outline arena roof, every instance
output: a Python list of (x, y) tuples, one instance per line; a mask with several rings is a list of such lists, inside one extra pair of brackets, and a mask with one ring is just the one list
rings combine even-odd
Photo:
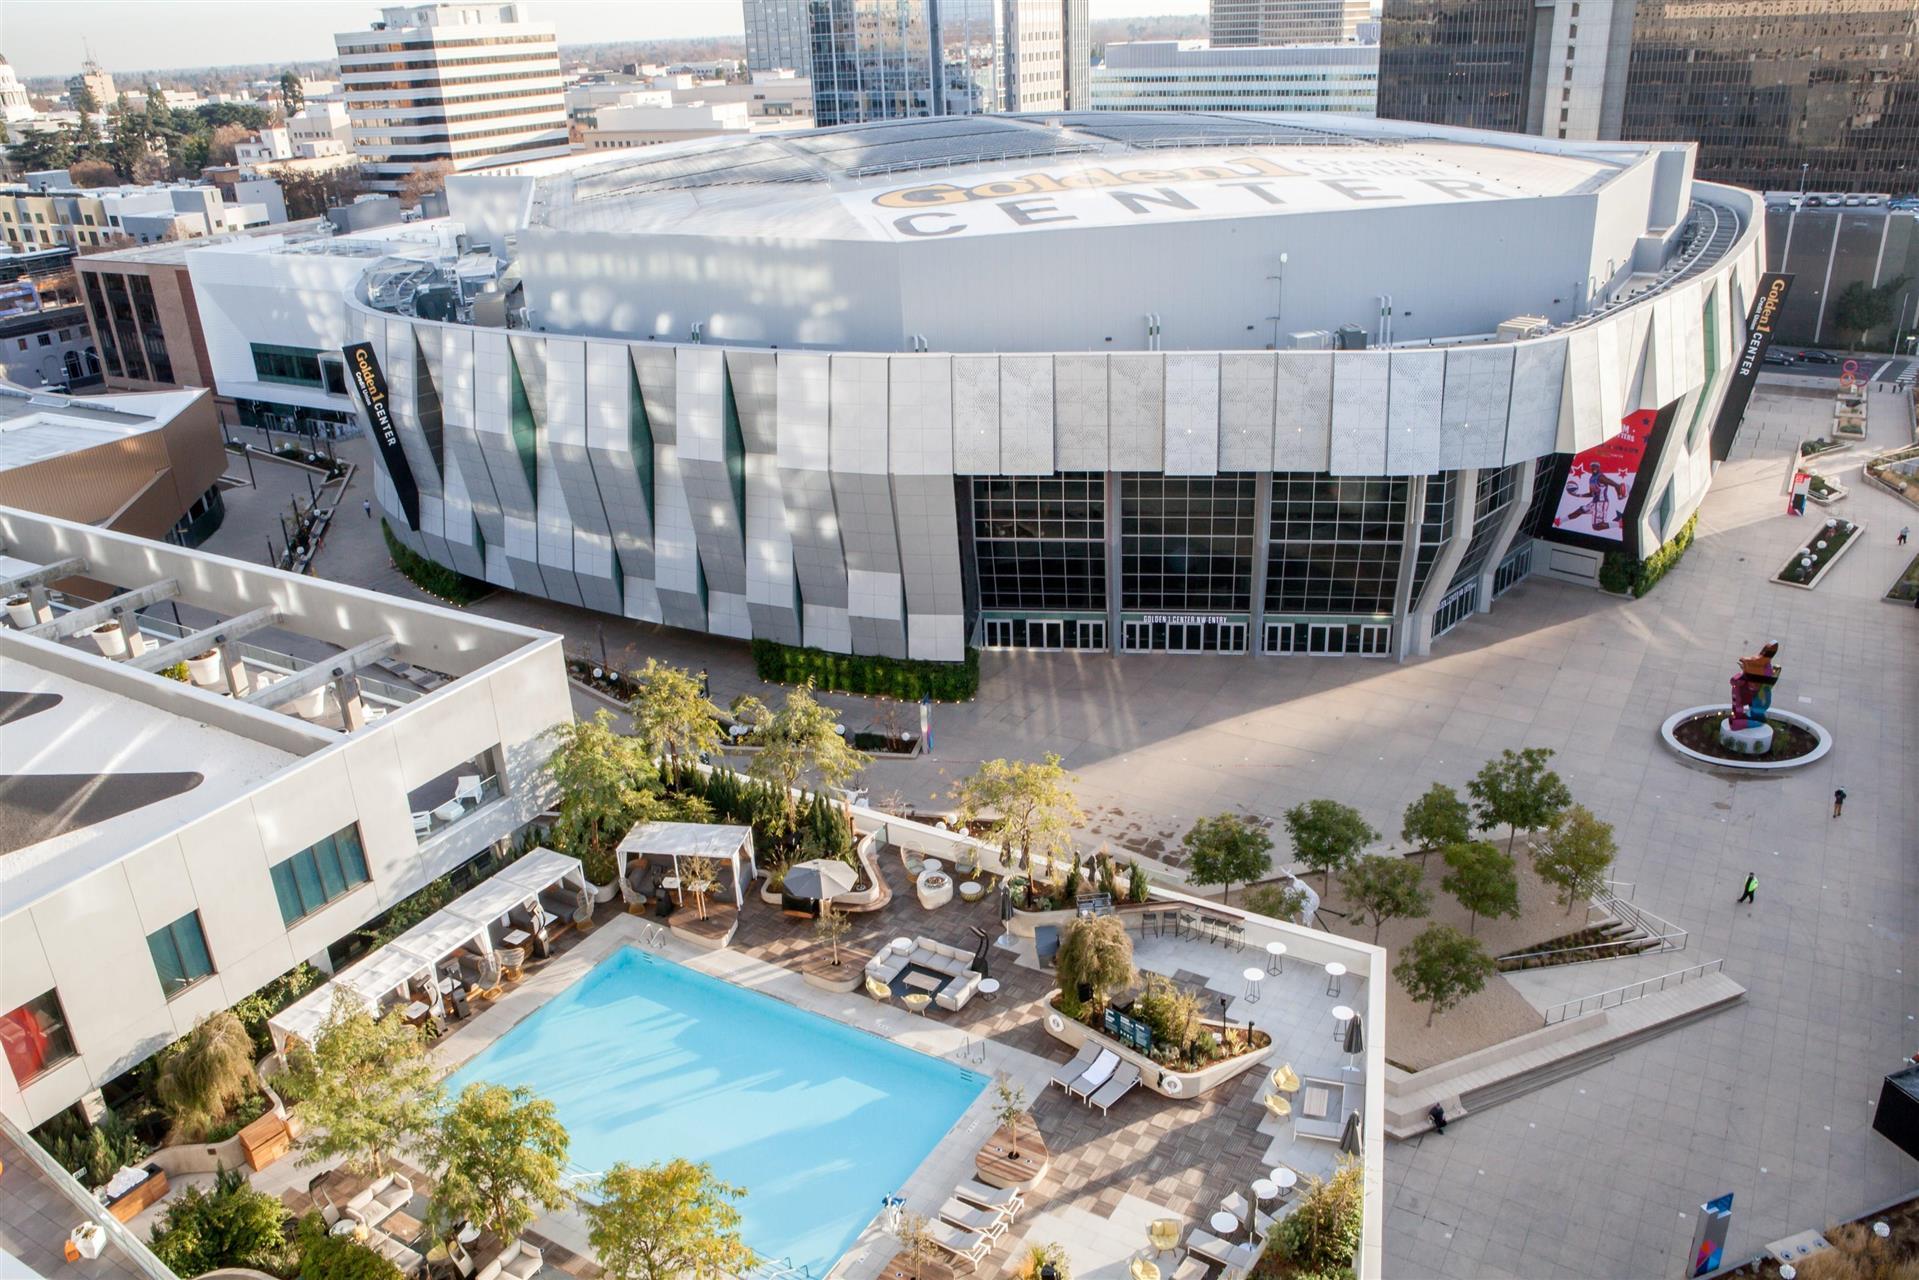
[[(1125, 224), (1142, 215), (1214, 218), (1567, 195), (1600, 187), (1637, 151), (1585, 149), (1354, 118), (1164, 113), (1083, 113), (950, 117), (886, 122), (757, 137), (701, 140), (594, 163), (539, 178), (533, 222), (563, 231), (899, 241), (955, 235)], [(1030, 210), (990, 204), (1031, 196)]]

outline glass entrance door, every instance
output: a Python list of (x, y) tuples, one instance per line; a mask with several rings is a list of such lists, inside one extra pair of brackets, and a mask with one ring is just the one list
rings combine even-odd
[(1342, 654), (1346, 651), (1346, 623), (1311, 623), (1308, 628), (1307, 652), (1311, 654), (1333, 655)]

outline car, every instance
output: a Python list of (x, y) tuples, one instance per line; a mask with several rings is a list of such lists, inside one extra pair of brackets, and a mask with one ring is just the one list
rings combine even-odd
[(1843, 203), (1847, 207), (1856, 207), (1862, 205), (1864, 202), (1861, 197), (1854, 195), (1849, 195), (1844, 198)]
[(1827, 351), (1811, 349), (1802, 352), (1800, 358), (1807, 363), (1824, 364), (1839, 364), (1839, 358)]
[(1763, 357), (1762, 363), (1769, 365), (1787, 366), (1797, 363), (1798, 358), (1793, 352), (1774, 349), (1769, 349)]

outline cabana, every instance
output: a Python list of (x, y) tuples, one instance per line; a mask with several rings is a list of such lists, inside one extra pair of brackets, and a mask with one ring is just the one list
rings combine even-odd
[(289, 1041), (296, 1039), (310, 1048), (316, 1044), (320, 1031), (332, 1013), (337, 995), (343, 992), (355, 1003), (368, 1012), (378, 1014), (378, 1002), (368, 1000), (353, 989), (328, 980), (270, 1018), (268, 1028), (276, 1050), (284, 1058)]
[(532, 890), (546, 913), (577, 926), (590, 923), (596, 889), (586, 878), (580, 860), (540, 846), (500, 872), (497, 878)]
[[(419, 923), (388, 945), (388, 949), (416, 957), (426, 965), (431, 976), (426, 999), (434, 1013), (445, 1016), (445, 997), (452, 996), (463, 986), (473, 985), (485, 990), (498, 985), (497, 965), (491, 973), (476, 958), (489, 955), (492, 948), (487, 926), (443, 909)], [(463, 996), (455, 1001), (456, 1012), (464, 1018), (466, 1009)]]
[[(729, 871), (735, 909), (743, 906), (745, 884), (758, 876), (752, 833), (749, 826), (668, 822), (645, 822), (634, 827), (616, 848), (622, 896), (628, 902), (652, 896), (656, 890), (679, 890), (682, 861), (703, 858)], [(670, 861), (670, 872), (662, 864)]]
[[(510, 954), (533, 942), (543, 949), (549, 942), (553, 918), (575, 922), (590, 918), (593, 891), (578, 859), (540, 846), (451, 903), (443, 910), (483, 928), (487, 947), (506, 970), (516, 970), (525, 956)], [(497, 967), (493, 982), (478, 982), (483, 987), (497, 982)]]

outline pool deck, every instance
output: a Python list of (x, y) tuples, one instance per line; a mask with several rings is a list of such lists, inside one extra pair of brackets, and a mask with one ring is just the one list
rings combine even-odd
[[(1027, 1193), (1026, 1209), (974, 1274), (998, 1276), (1028, 1243), (1057, 1242), (1067, 1247), (1076, 1280), (1127, 1280), (1127, 1264), (1146, 1244), (1146, 1223), (1167, 1216), (1201, 1228), (1223, 1199), (1282, 1162), (1310, 1175), (1331, 1172), (1334, 1145), (1275, 1134), (1259, 1102), (1265, 1070), (1252, 1071), (1200, 1099), (1174, 1102), (1138, 1088), (1104, 1115), (1046, 1085), (1053, 1070), (1071, 1055), (1042, 1028), (1039, 1003), (1051, 988), (1050, 976), (999, 947), (991, 953), (992, 975), (1003, 985), (995, 998), (976, 997), (962, 1010), (919, 1017), (863, 993), (833, 993), (806, 982), (800, 968), (821, 953), (809, 926), (750, 896), (731, 948), (712, 952), (652, 929), (648, 920), (603, 906), (598, 925), (533, 970), (494, 1004), (436, 1042), (434, 1056), (448, 1073), (471, 1059), (621, 946), (631, 945), (988, 1076), (1004, 1075), (1024, 1091), (1053, 1158), (1047, 1172)], [(1344, 1058), (1334, 1042), (1323, 973), (1291, 963), (1283, 976), (1263, 980), (1258, 1003), (1246, 1003), (1241, 971), (1264, 960), (1192, 939), (1149, 937), (1136, 943), (1137, 963), (1225, 997), (1230, 1017), (1273, 1032), (1278, 1045), (1268, 1065), (1290, 1060), (1301, 1075), (1337, 1076)], [(879, 859), (895, 895), (883, 910), (849, 916), (853, 929), (841, 946), (845, 963), (856, 965), (895, 936), (923, 936), (970, 948), (975, 925), (997, 939), (1002, 931), (993, 899), (926, 910), (915, 900), (899, 857), (890, 850)], [(953, 1187), (972, 1176), (977, 1150), (996, 1126), (988, 1086), (900, 1190), (909, 1209), (933, 1217)], [(876, 1222), (831, 1272), (835, 1280), (876, 1280), (900, 1247)], [(568, 1249), (589, 1253), (583, 1218), (565, 1210), (540, 1219), (533, 1231)], [(1344, 1002), (1363, 1009), (1366, 1002), (1350, 977)]]

